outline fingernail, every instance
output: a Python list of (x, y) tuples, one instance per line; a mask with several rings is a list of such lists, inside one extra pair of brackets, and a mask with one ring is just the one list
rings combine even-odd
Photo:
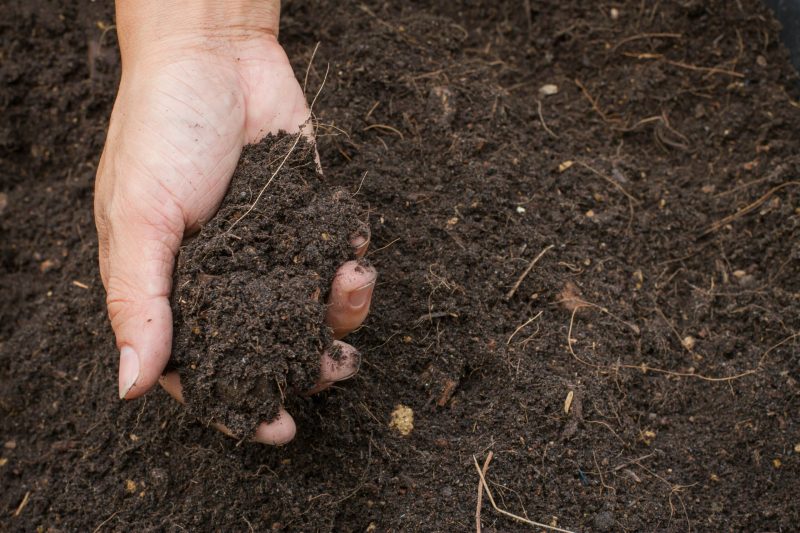
[(352, 307), (358, 309), (364, 306), (369, 301), (375, 284), (374, 281), (366, 285), (358, 288), (351, 292), (349, 296), (349, 302)]
[(130, 346), (124, 346), (120, 352), (119, 383), (119, 395), (120, 399), (124, 399), (137, 380), (139, 375), (139, 358), (135, 351)]

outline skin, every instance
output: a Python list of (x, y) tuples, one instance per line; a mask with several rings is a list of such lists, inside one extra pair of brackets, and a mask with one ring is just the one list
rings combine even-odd
[[(184, 401), (177, 373), (162, 374), (171, 352), (172, 318), (169, 300), (175, 257), (184, 238), (194, 233), (215, 214), (227, 188), (243, 147), (279, 130), (313, 135), (305, 96), (277, 39), (280, 2), (267, 0), (117, 0), (117, 27), (122, 58), (122, 76), (96, 178), (95, 217), (98, 231), (100, 272), (107, 295), (108, 312), (120, 352), (119, 397), (128, 400), (138, 398), (159, 382), (176, 400)], [(377, 274), (373, 269), (357, 268), (354, 260), (340, 266), (331, 287), (326, 320), (339, 339), (360, 326), (368, 313)], [(341, 342), (346, 358), (338, 364), (322, 353), (319, 383), (308, 393), (315, 393), (356, 373), (359, 361), (358, 351)], [(277, 419), (260, 424), (253, 439), (268, 444), (284, 444), (294, 437), (296, 429), (291, 416), (282, 409)], [(369, 236), (353, 236), (353, 260), (365, 254), (369, 243)]]

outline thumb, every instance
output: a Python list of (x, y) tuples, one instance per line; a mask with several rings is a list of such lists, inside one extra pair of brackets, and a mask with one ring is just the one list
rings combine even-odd
[(107, 306), (119, 353), (119, 395), (121, 399), (132, 399), (140, 396), (156, 384), (169, 359), (172, 340), (172, 315), (169, 301), (175, 257), (180, 245), (184, 229), (184, 221), (180, 207), (169, 200), (147, 201), (157, 197), (134, 191), (117, 191), (107, 205), (102, 205), (102, 198), (95, 207), (100, 248), (100, 270), (107, 293)]

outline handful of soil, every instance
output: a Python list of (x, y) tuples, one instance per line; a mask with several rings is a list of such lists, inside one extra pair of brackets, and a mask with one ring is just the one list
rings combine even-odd
[(354, 257), (350, 238), (365, 231), (357, 206), (348, 192), (327, 187), (317, 170), (314, 145), (294, 135), (280, 134), (244, 148), (229, 188), (217, 214), (180, 251), (175, 274), (172, 299), (174, 331), (171, 367), (179, 372), (188, 409), (202, 420), (223, 423), (239, 438), (251, 436), (260, 422), (274, 419), (284, 395), (311, 388), (319, 376), (321, 352), (328, 350), (334, 358), (331, 330), (324, 323), (327, 297), (335, 271), (344, 262)]

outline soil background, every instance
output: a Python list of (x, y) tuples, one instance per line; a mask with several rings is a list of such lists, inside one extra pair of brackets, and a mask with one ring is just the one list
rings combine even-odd
[[(206, 427), (159, 390), (133, 403), (116, 400), (116, 356), (96, 265), (91, 190), (119, 73), (111, 2), (7, 1), (0, 6), (0, 440), (0, 529), (14, 531), (474, 531), (478, 477), (473, 463), (494, 454), (486, 476), (498, 505), (517, 515), (578, 531), (794, 531), (800, 519), (800, 385), (800, 177), (800, 106), (793, 72), (770, 13), (757, 1), (600, 2), (562, 1), (382, 3), (297, 1), (286, 3), (280, 36), (301, 77), (317, 42), (322, 42), (308, 78), (314, 89), (331, 66), (317, 107), (320, 156), (330, 185), (348, 188), (369, 208), (373, 242), (368, 257), (380, 272), (371, 317), (347, 340), (363, 352), (359, 376), (316, 397), (287, 400), (299, 429), (296, 441), (280, 449), (240, 443)], [(529, 527), (497, 514), (484, 499), (481, 516), (484, 531), (527, 531)], [(414, 430), (405, 438), (388, 424), (397, 403), (414, 411)], [(542, 250), (547, 250), (517, 286), (516, 282)], [(558, 85), (557, 94), (539, 93), (545, 84)]]

